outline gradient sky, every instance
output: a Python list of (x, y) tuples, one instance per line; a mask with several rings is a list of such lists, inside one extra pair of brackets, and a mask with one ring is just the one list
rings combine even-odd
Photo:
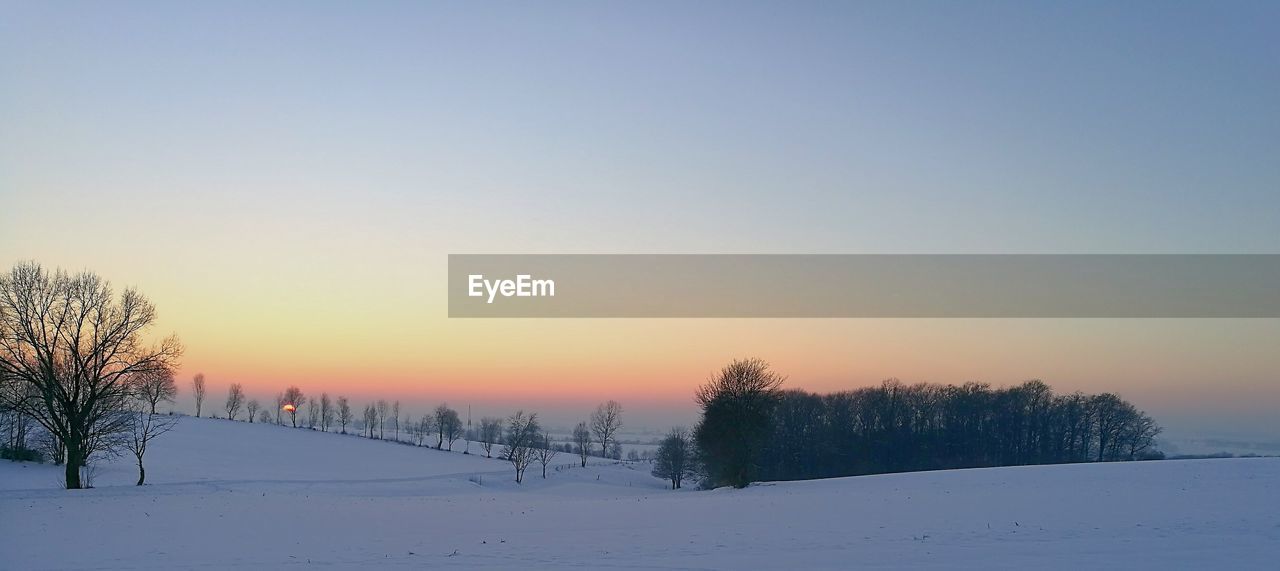
[(0, 20), (0, 265), (32, 258), (52, 267), (87, 268), (148, 293), (162, 313), (157, 332), (177, 332), (188, 347), (181, 377), (204, 371), (218, 396), (234, 380), (262, 399), (290, 384), (363, 398), (398, 397), (422, 407), (443, 399), (491, 415), (522, 404), (567, 424), (605, 397), (623, 400), (637, 425), (692, 421), (692, 388), (730, 358), (757, 355), (791, 377), (788, 385), (823, 391), (869, 385), (891, 375), (910, 381), (1010, 383), (1039, 377), (1061, 390), (1116, 391), (1154, 414), (1174, 434), (1227, 434), (1280, 440), (1280, 322), (1271, 320), (448, 320), (444, 290), (447, 253), (1277, 253), (1280, 224), (1280, 8), (1273, 2), (979, 3), (624, 3), (236, 2), (75, 3), (3, 1)]

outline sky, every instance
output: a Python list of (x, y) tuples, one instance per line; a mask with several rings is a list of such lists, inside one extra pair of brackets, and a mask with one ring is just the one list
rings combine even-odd
[(1280, 440), (1280, 324), (1275, 320), (453, 320), (446, 318), (445, 273), (449, 253), (1277, 253), (1280, 218), (1280, 6), (1270, 2), (986, 3), (910, 2), (557, 2), (553, 3), (317, 2), (30, 3), (2, 1), (0, 24), (0, 265), (32, 259), (51, 267), (91, 270), (148, 294), (161, 313), (154, 333), (176, 332), (187, 346), (180, 379), (204, 371), (215, 395), (236, 381), (261, 400), (290, 385), (363, 399), (398, 398), (422, 409), (441, 401), (488, 415), (533, 408), (555, 423), (573, 423), (604, 398), (623, 401), (633, 425), (659, 428), (696, 419), (692, 390), (711, 373), (736, 356), (766, 358), (798, 388), (826, 391), (872, 385), (889, 376), (907, 381), (1012, 383), (1038, 377), (1060, 390), (1115, 391), (1151, 413), (1172, 433)]

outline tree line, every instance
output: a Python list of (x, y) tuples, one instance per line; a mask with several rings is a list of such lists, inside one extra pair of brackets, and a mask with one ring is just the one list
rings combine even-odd
[(743, 486), (755, 480), (793, 480), (921, 470), (1149, 459), (1163, 457), (1153, 446), (1161, 427), (1149, 416), (1115, 394), (1056, 394), (1042, 381), (1029, 381), (1013, 387), (995, 388), (981, 382), (961, 385), (905, 384), (892, 378), (875, 387), (825, 394), (780, 388), (785, 378), (770, 370), (765, 361), (751, 359), (732, 362), (700, 388), (696, 396), (704, 414), (693, 435), (706, 476), (711, 484)]

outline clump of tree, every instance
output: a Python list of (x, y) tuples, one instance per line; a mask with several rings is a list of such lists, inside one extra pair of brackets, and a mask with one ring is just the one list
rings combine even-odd
[(697, 390), (696, 399), (703, 411), (703, 418), (694, 430), (694, 440), (701, 453), (708, 478), (713, 484), (743, 487), (758, 478), (762, 445), (769, 440), (775, 406), (780, 399), (780, 387), (785, 378), (769, 370), (769, 365), (760, 359), (740, 359), (730, 363)]
[(1089, 395), (1081, 393), (1057, 395), (1041, 380), (995, 390), (987, 384), (944, 385), (924, 384), (906, 385), (892, 378), (880, 386), (826, 395), (787, 390), (775, 409), (770, 437), (762, 450), (762, 478), (778, 480), (939, 469), (1081, 462), (1136, 460), (1158, 456), (1153, 447), (1160, 428), (1151, 417), (1112, 393)]
[(525, 414), (524, 411), (518, 411), (507, 419), (505, 442), (502, 457), (513, 465), (515, 472), (515, 479), (517, 483), (522, 483), (526, 469), (535, 459), (539, 445), (541, 430), (536, 413)]
[(684, 480), (697, 474), (697, 456), (689, 431), (682, 427), (678, 427), (671, 430), (662, 441), (654, 458), (652, 474), (656, 477), (669, 480), (673, 489), (680, 489)]
[(59, 270), (49, 273), (36, 263), (22, 263), (0, 278), (0, 402), (39, 424), (56, 443), (57, 454), (65, 464), (65, 487), (82, 488), (81, 470), (92, 456), (120, 443), (120, 436), (131, 430), (130, 416), (121, 414), (136, 393), (133, 378), (175, 369), (183, 348), (173, 335), (155, 344), (148, 344), (143, 336), (157, 318), (154, 306), (140, 293), (130, 287), (117, 296), (108, 282), (87, 271), (73, 275)]
[(986, 384), (942, 385), (922, 383), (908, 386), (893, 378), (876, 387), (820, 395), (797, 390), (780, 391), (781, 377), (767, 373), (762, 361), (732, 363), (697, 394), (705, 414), (694, 435), (710, 484), (743, 486), (754, 480), (790, 480), (923, 470), (1079, 462), (1137, 460), (1160, 456), (1153, 446), (1161, 427), (1149, 416), (1115, 394), (1086, 395), (1080, 392), (1058, 396), (1042, 381), (1030, 381), (1013, 387), (994, 389)]

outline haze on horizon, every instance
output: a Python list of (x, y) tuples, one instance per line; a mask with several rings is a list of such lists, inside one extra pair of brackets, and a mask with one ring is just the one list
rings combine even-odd
[(566, 425), (609, 397), (624, 402), (635, 427), (692, 422), (692, 390), (713, 371), (737, 356), (765, 358), (797, 388), (828, 392), (883, 380), (1013, 383), (1038, 377), (1060, 391), (1116, 391), (1157, 418), (1170, 433), (1280, 441), (1280, 323), (1275, 320), (889, 320), (447, 320), (444, 267), (448, 253), (1275, 253), (1280, 205), (1280, 45), (1276, 4), (1049, 5), (676, 3), (448, 4), (389, 2), (367, 5), (304, 3), (4, 3), (0, 42), (0, 260), (95, 271), (119, 285), (136, 285), (159, 306), (161, 333), (176, 332), (187, 347), (179, 386), (203, 371), (215, 404), (232, 381), (262, 400), (293, 383), (308, 391), (475, 408), (477, 417), (523, 406)]

